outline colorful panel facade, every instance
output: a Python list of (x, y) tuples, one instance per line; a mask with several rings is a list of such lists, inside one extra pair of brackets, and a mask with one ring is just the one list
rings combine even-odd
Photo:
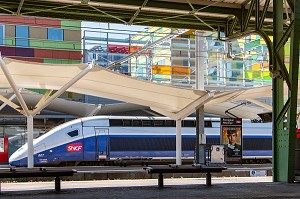
[(72, 62), (80, 63), (82, 59), (81, 46), (81, 22), (71, 22), (51, 19), (31, 17), (7, 16), (2, 15), (0, 18), (0, 48), (2, 55), (20, 59), (41, 62), (49, 62), (49, 60), (57, 60), (58, 63), (74, 63)]
[[(64, 21), (55, 19), (51, 19), (31, 17), (10, 16), (0, 15), (0, 49), (2, 56), (5, 56), (20, 60), (43, 63), (68, 64), (77, 64), (82, 63), (81, 40), (81, 22)], [(71, 95), (75, 96), (72, 100), (82, 101), (84, 97), (83, 95)]]

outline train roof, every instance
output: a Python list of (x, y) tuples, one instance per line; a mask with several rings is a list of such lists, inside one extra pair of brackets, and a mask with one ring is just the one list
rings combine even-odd
[[(168, 117), (161, 117), (143, 116), (91, 116), (89, 117), (85, 117), (81, 118), (82, 122), (93, 120), (105, 119), (109, 120), (118, 119), (123, 119), (140, 120), (174, 120)], [(210, 117), (205, 117), (204, 120), (206, 121), (219, 122), (220, 120), (220, 118)], [(196, 117), (186, 117), (185, 120), (196, 120)], [(249, 119), (243, 119), (243, 121), (252, 121)]]

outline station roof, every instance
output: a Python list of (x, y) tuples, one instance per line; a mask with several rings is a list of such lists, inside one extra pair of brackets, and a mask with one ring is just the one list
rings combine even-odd
[[(13, 0), (9, 1), (5, 0), (0, 0), (1, 9), (0, 13), (11, 15), (33, 16), (76, 20), (115, 23), (135, 25), (166, 27), (216, 31), (219, 26), (224, 28), (227, 21), (237, 16), (240, 24), (243, 14), (242, 7), (249, 8), (252, 1), (248, 0), (163, 0), (76, 0), (25, 0), (27, 1)], [(264, 24), (272, 24), (272, 0), (269, 2), (269, 7)], [(272, 26), (264, 28), (266, 32), (272, 32)], [(261, 11), (266, 1), (260, 0)], [(254, 20), (250, 19), (250, 26), (254, 27)], [(250, 15), (254, 18), (254, 12)]]
[[(149, 107), (156, 112), (174, 119), (184, 118), (194, 112), (197, 107), (205, 104), (205, 111), (213, 114), (224, 115), (225, 111), (237, 105), (244, 100), (251, 100), (262, 97), (271, 97), (271, 86), (264, 87), (229, 91), (223, 92), (211, 92), (204, 90), (196, 90), (156, 84), (148, 81), (140, 80), (101, 67), (95, 66), (89, 72), (70, 87), (68, 91), (118, 100), (135, 104), (140, 108), (145, 107)], [(59, 64), (45, 64), (21, 61), (8, 58), (4, 58), (5, 66), (8, 70), (18, 88), (25, 88), (48, 89), (58, 90), (69, 82), (73, 78), (87, 68), (88, 64), (69, 64), (65, 65)], [(49, 105), (50, 110), (61, 109), (63, 112), (75, 115), (84, 116), (91, 113), (96, 108), (95, 105), (78, 105), (74, 102), (67, 104), (59, 101)], [(271, 111), (265, 107), (255, 107), (244, 106), (229, 111), (238, 117), (255, 119), (259, 113)], [(2, 69), (0, 72), (0, 88), (8, 88), (10, 85)], [(81, 114), (76, 114), (77, 111), (81, 111)], [(136, 105), (131, 105), (132, 110)], [(31, 101), (33, 105), (33, 99), (27, 99)], [(111, 110), (115, 108), (111, 105)]]
[[(213, 96), (208, 91), (204, 91), (180, 88), (169, 86), (165, 86), (146, 81), (140, 80), (100, 67), (93, 67), (89, 72), (69, 87), (68, 91), (78, 93), (95, 96), (108, 98), (150, 107), (152, 109), (166, 116), (176, 119), (183, 118), (194, 112), (195, 107), (202, 105)], [(17, 88), (30, 88), (54, 90), (58, 90), (69, 83), (74, 78), (88, 68), (88, 64), (68, 64), (64, 65), (60, 64), (44, 64), (14, 60), (15, 59), (4, 58), (5, 66), (9, 72)], [(0, 73), (0, 88), (6, 88), (11, 86), (3, 69)]]

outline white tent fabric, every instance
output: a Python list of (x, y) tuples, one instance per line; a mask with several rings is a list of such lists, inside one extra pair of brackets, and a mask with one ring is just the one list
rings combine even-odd
[[(57, 98), (52, 103), (47, 106), (47, 110), (63, 113), (76, 116), (83, 117), (91, 115), (91, 113), (96, 112), (94, 111), (98, 109), (98, 105), (78, 102), (63, 99)], [(32, 107), (36, 105), (43, 96), (43, 95), (35, 93), (25, 89), (22, 89), (20, 92), (26, 103), (29, 107)], [(14, 93), (12, 89), (0, 89), (0, 95), (1, 95), (7, 99), (11, 97)], [(17, 98), (10, 100), (17, 105), (20, 106), (18, 101)]]
[[(95, 67), (68, 89), (68, 91), (90, 95), (103, 97), (141, 105), (148, 106), (152, 109), (166, 116), (176, 119), (180, 119), (185, 117), (192, 113), (199, 106), (210, 100), (213, 95), (207, 91), (203, 91), (160, 85), (146, 81), (140, 80), (99, 67)], [(7, 58), (3, 58), (5, 64), (15, 83), (18, 88), (26, 88), (49, 89), (57, 90), (68, 83), (73, 78), (85, 69), (87, 68), (88, 64), (69, 65), (49, 64), (45, 64), (22, 61)], [(0, 72), (0, 87), (2, 88), (11, 87), (2, 69)]]
[[(212, 113), (219, 115), (226, 115), (225, 112), (226, 110), (230, 110), (229, 112), (238, 117), (248, 119), (258, 119), (258, 114), (267, 112), (271, 112), (270, 105), (266, 104), (262, 106), (263, 102), (252, 106), (254, 100), (265, 98), (269, 98), (273, 95), (271, 91), (272, 87), (270, 86), (264, 86), (262, 87), (246, 88), (242, 89), (234, 90), (223, 92), (216, 92), (213, 99), (205, 104), (205, 112)], [(248, 103), (246, 105), (237, 106), (244, 102)]]
[[(135, 104), (138, 106), (146, 106), (166, 116), (176, 119), (180, 119), (194, 112), (198, 106), (205, 104), (205, 112), (225, 116), (225, 111), (240, 104), (243, 101), (252, 101), (259, 98), (272, 97), (271, 86), (267, 86), (234, 90), (223, 92), (208, 93), (208, 91), (194, 90), (169, 86), (161, 85), (123, 75), (101, 67), (95, 67), (67, 90), (68, 91), (118, 100)], [(58, 90), (88, 66), (87, 64), (69, 65), (45, 64), (21, 61), (8, 58), (4, 58), (5, 65), (10, 73), (18, 88), (34, 88)], [(241, 106), (229, 111), (238, 117), (252, 119), (256, 119), (259, 113), (270, 112), (272, 109), (265, 107), (261, 106)], [(57, 101), (56, 104), (49, 105), (48, 108), (63, 107), (64, 112), (75, 115), (76, 111), (81, 111), (86, 109), (85, 114), (96, 107), (89, 105), (86, 107), (78, 105), (79, 109), (75, 108), (71, 111), (67, 107), (77, 107), (77, 105), (64, 106), (61, 101), (59, 107)], [(2, 70), (0, 70), (0, 88), (4, 88), (11, 87)]]

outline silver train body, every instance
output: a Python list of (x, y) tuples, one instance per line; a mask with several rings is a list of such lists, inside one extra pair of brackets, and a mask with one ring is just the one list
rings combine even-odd
[[(35, 166), (39, 165), (58, 164), (72, 162), (107, 162), (112, 160), (133, 157), (151, 158), (156, 159), (171, 158), (175, 159), (175, 136), (176, 132), (175, 121), (164, 117), (129, 117), (107, 116), (96, 116), (83, 118), (73, 120), (58, 126), (34, 140), (34, 162)], [(243, 120), (243, 158), (253, 159), (266, 158), (271, 158), (272, 152), (272, 127), (271, 123), (253, 123), (249, 120)], [(194, 158), (195, 140), (195, 127), (196, 123), (195, 118), (188, 118), (182, 121), (182, 156), (188, 158)], [(220, 118), (205, 118), (205, 132), (208, 144), (219, 144), (220, 136)], [(9, 161), (10, 165), (17, 166), (27, 166), (27, 143), (10, 156)]]

